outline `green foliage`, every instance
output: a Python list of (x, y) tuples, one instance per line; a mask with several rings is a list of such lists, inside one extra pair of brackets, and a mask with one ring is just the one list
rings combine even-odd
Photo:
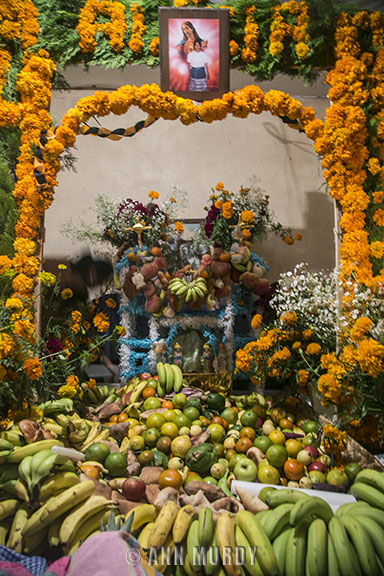
[[(308, 56), (304, 61), (300, 61), (295, 52), (295, 45), (293, 39), (287, 39), (284, 44), (284, 51), (276, 58), (269, 53), (269, 40), (273, 11), (273, 7), (277, 5), (277, 0), (228, 0), (221, 5), (234, 8), (234, 14), (230, 21), (230, 38), (239, 44), (239, 52), (230, 59), (231, 67), (244, 71), (259, 81), (271, 79), (278, 73), (284, 73), (290, 76), (300, 76), (307, 82), (313, 82), (319, 73), (315, 69), (332, 67), (334, 63), (334, 32), (337, 15), (342, 11), (353, 13), (357, 11), (358, 7), (340, 3), (333, 0), (307, 0), (309, 17), (310, 51)], [(39, 12), (38, 18), (41, 31), (39, 38), (39, 46), (48, 50), (54, 60), (63, 67), (73, 64), (82, 63), (85, 68), (91, 65), (98, 65), (107, 68), (123, 68), (128, 64), (144, 64), (152, 68), (159, 64), (159, 58), (151, 54), (149, 50), (150, 41), (159, 36), (158, 19), (158, 7), (174, 6), (172, 0), (140, 0), (136, 2), (143, 10), (146, 30), (143, 35), (144, 49), (139, 53), (135, 53), (130, 50), (128, 45), (132, 30), (131, 0), (119, 0), (125, 7), (125, 14), (127, 29), (123, 50), (118, 53), (113, 51), (106, 36), (102, 32), (97, 32), (97, 46), (94, 53), (82, 53), (79, 44), (79, 36), (76, 30), (80, 12), (85, 4), (85, 0), (59, 0), (54, 3), (50, 0), (33, 0)], [(259, 27), (259, 44), (256, 61), (247, 63), (242, 60), (241, 53), (244, 46), (244, 29), (246, 18), (245, 9), (253, 5), (257, 6), (253, 18)], [(103, 16), (98, 14), (95, 21), (100, 23), (109, 21)], [(285, 14), (286, 21), (295, 23), (295, 17)], [(207, 2), (207, 7), (216, 8), (220, 5), (213, 2)]]

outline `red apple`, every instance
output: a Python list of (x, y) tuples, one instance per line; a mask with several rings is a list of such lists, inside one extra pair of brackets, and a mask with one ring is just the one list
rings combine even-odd
[(325, 473), (326, 469), (326, 467), (324, 463), (318, 460), (314, 460), (312, 463), (307, 466), (308, 473), (309, 472), (315, 470)]
[(146, 490), (146, 483), (141, 479), (137, 477), (128, 477), (124, 482), (122, 486), (122, 492), (123, 496), (129, 500), (135, 501), (139, 501), (144, 497)]
[(313, 445), (307, 445), (303, 447), (303, 450), (305, 450), (309, 452), (313, 457), (315, 460), (319, 455), (319, 453), (317, 447)]
[(147, 380), (153, 377), (152, 376), (150, 373), (146, 372), (141, 374), (140, 375), (140, 380)]

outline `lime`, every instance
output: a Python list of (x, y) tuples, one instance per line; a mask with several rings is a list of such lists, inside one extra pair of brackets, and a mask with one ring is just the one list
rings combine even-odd
[(126, 471), (127, 467), (127, 459), (126, 455), (119, 452), (113, 452), (108, 455), (104, 462), (105, 469), (106, 468), (111, 476), (116, 477), (124, 475)]
[(207, 398), (206, 403), (207, 408), (214, 411), (219, 412), (223, 411), (225, 407), (225, 399), (221, 394), (217, 393), (210, 393)]
[(145, 444), (147, 447), (151, 448), (155, 447), (158, 440), (160, 439), (161, 435), (159, 429), (155, 428), (150, 428), (146, 430), (145, 431), (143, 435), (143, 436)]
[(266, 465), (258, 468), (258, 473), (257, 478), (260, 483), (279, 485), (280, 483), (280, 474), (277, 468), (271, 465)]
[(149, 397), (144, 400), (143, 405), (144, 411), (157, 409), (161, 407), (161, 402), (159, 398), (155, 397)]
[(247, 410), (241, 415), (240, 420), (242, 426), (256, 428), (258, 421), (258, 417), (253, 410)]
[(237, 422), (238, 416), (237, 412), (232, 408), (227, 407), (229, 408), (226, 408), (221, 412), (220, 417), (224, 420), (225, 420), (230, 424), (234, 424)]
[(257, 437), (256, 437), (253, 443), (253, 445), (261, 450), (264, 454), (267, 450), (272, 444), (272, 442), (268, 436), (262, 435)]
[(354, 482), (357, 475), (362, 469), (362, 468), (358, 463), (354, 462), (350, 462), (345, 466), (344, 471), (347, 475), (350, 483), (352, 484)]
[(92, 444), (86, 449), (85, 454), (85, 461), (96, 461), (102, 463), (104, 463), (105, 460), (110, 453), (110, 451), (107, 445), (101, 442), (97, 442)]
[(153, 428), (160, 429), (161, 427), (166, 421), (163, 415), (155, 412), (149, 415), (146, 421), (147, 428)]
[(177, 395), (176, 393), (172, 399), (174, 407), (178, 409), (183, 409), (184, 406), (187, 401), (187, 399), (186, 395), (182, 393), (178, 393)]
[(184, 407), (183, 412), (184, 415), (192, 421), (195, 420), (199, 419), (200, 415), (200, 413), (199, 409), (194, 406), (187, 406), (189, 407)]
[(316, 422), (312, 420), (307, 420), (307, 421), (303, 423), (301, 427), (304, 432), (306, 435), (312, 432), (313, 433), (318, 431), (318, 426)]
[(163, 414), (164, 417), (167, 422), (173, 422), (175, 418), (176, 414), (175, 413), (173, 410), (169, 409), (164, 411)]
[(185, 415), (181, 413), (182, 414), (176, 414), (173, 420), (173, 422), (177, 425), (179, 429), (185, 427), (190, 428), (192, 424), (190, 419)]
[(267, 459), (271, 466), (278, 468), (283, 467), (284, 463), (288, 458), (288, 453), (285, 447), (279, 444), (272, 444), (267, 450), (265, 454)]

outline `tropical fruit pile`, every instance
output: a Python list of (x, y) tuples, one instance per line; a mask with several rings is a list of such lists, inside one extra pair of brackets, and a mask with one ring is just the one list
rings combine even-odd
[[(363, 469), (355, 462), (336, 468), (322, 441), (321, 427), (315, 420), (299, 416), (296, 398), (289, 398), (276, 405), (270, 398), (255, 393), (240, 397), (226, 397), (187, 386), (178, 367), (165, 363), (157, 366), (158, 375), (142, 374), (114, 393), (104, 385), (84, 390), (83, 404), (76, 404), (70, 399), (60, 399), (40, 404), (34, 418), (13, 422), (0, 436), (0, 543), (22, 553), (52, 556), (74, 552), (84, 540), (105, 527), (128, 527), (144, 549), (156, 550), (167, 547), (174, 558), (183, 553), (186, 558), (184, 568), (176, 567), (158, 557), (149, 560), (162, 572), (186, 574), (216, 574), (213, 553), (218, 551), (218, 563), (227, 574), (316, 574), (313, 567), (330, 570), (331, 562), (344, 575), (342, 559), (344, 553), (355, 560), (362, 574), (369, 574), (367, 562), (357, 544), (357, 534), (363, 531), (364, 550), (375, 551), (370, 564), (382, 570), (382, 549), (376, 535), (383, 537), (384, 473)], [(325, 501), (302, 491), (300, 487), (349, 492), (359, 501), (357, 520), (353, 505), (341, 507), (335, 516)], [(241, 488), (231, 491), (232, 479), (267, 484), (258, 497)], [(224, 566), (224, 551), (231, 548), (238, 565)], [(235, 557), (235, 550), (247, 542), (250, 548), (245, 559)], [(342, 545), (335, 545), (335, 534), (342, 533), (346, 539)], [(205, 554), (202, 560), (194, 556), (196, 547)], [(260, 546), (255, 560), (251, 555), (253, 546)]]

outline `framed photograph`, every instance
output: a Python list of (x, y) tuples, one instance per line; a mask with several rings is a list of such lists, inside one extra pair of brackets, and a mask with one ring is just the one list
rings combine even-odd
[(217, 98), (229, 91), (229, 10), (206, 8), (183, 8), (159, 7), (160, 68), (161, 72), (161, 90), (166, 91), (171, 91), (180, 96), (198, 101)]

